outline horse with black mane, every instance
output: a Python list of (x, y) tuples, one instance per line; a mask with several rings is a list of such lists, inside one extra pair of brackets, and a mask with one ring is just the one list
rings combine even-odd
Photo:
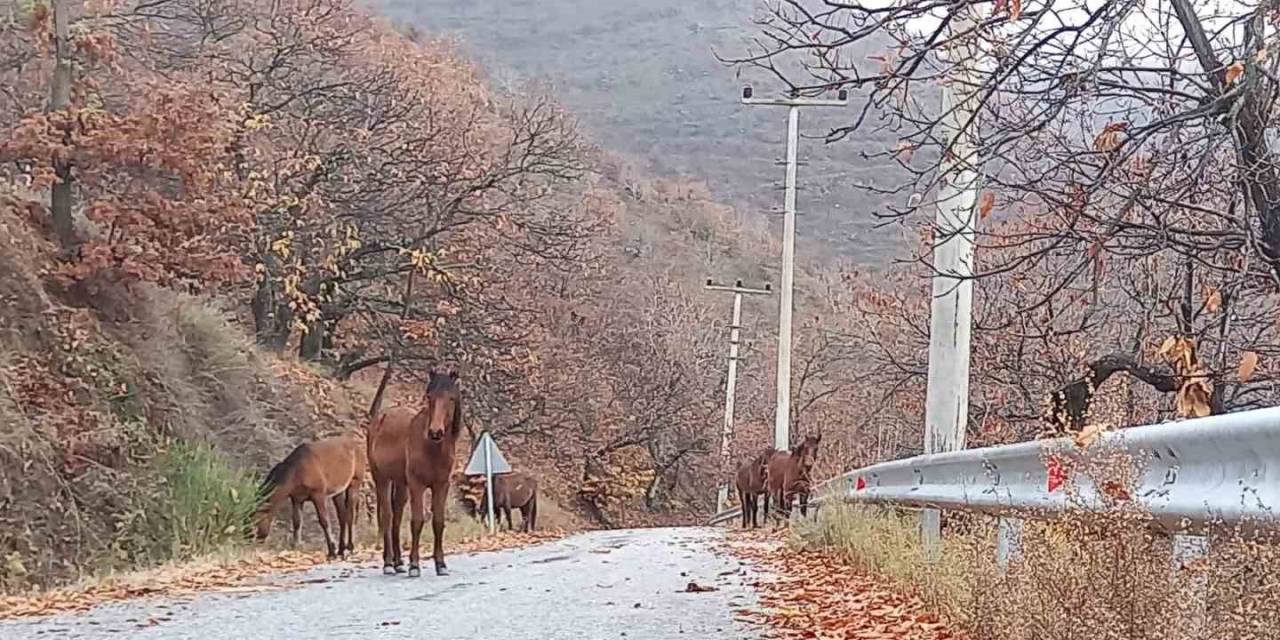
[(443, 550), (445, 514), (457, 443), (463, 424), (462, 396), (457, 373), (442, 374), (432, 370), (429, 375), (424, 405), (418, 410), (400, 407), (391, 409), (378, 416), (370, 427), (368, 439), (368, 458), (375, 485), (379, 530), (383, 546), (384, 574), (404, 572), (399, 536), (405, 503), (409, 502), (411, 511), (411, 545), (408, 576), (420, 577), (420, 539), (425, 520), (425, 492), (430, 488), (433, 537), (433, 557), (437, 575), (448, 575)]
[[(364, 448), (357, 436), (344, 435), (326, 438), (300, 445), (269, 471), (258, 490), (260, 504), (256, 513), (258, 539), (263, 540), (269, 535), (275, 512), (285, 499), (290, 499), (292, 506), (292, 543), (296, 546), (300, 542), (301, 505), (309, 499), (315, 507), (319, 524), (324, 534), (329, 559), (354, 551), (353, 530), (358, 498), (366, 467)], [(336, 547), (330, 531), (325, 502), (331, 498), (334, 504), (339, 524), (338, 540)]]

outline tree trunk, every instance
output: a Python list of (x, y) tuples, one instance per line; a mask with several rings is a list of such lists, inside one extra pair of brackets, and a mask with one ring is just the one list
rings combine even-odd
[(302, 335), (299, 344), (299, 358), (304, 361), (318, 361), (322, 355), (328, 329), (328, 324), (323, 320), (317, 320), (308, 324), (306, 333)]
[[(1261, 231), (1261, 249), (1275, 277), (1280, 278), (1280, 176), (1275, 167), (1267, 136), (1268, 117), (1276, 98), (1275, 87), (1262, 76), (1264, 72), (1246, 67), (1245, 76), (1236, 82), (1246, 86), (1242, 94), (1226, 107), (1225, 126), (1235, 130), (1235, 146), (1240, 162), (1240, 175), (1245, 198), (1253, 205)], [(1237, 86), (1227, 83), (1225, 65), (1220, 61), (1190, 0), (1172, 0), (1173, 8), (1200, 65), (1211, 80), (1218, 93), (1223, 94)], [(1245, 26), (1244, 50), (1239, 59), (1256, 59), (1264, 47), (1266, 18), (1275, 9), (1275, 2), (1266, 2), (1257, 7)], [(1269, 64), (1273, 73), (1280, 68), (1280, 61), (1273, 57), (1257, 64)]]
[(259, 345), (269, 347), (277, 351), (281, 350), (288, 342), (291, 332), (291, 326), (293, 314), (288, 305), (279, 302), (274, 284), (271, 278), (270, 267), (259, 284), (251, 303), (254, 320), (256, 341)]
[[(72, 54), (69, 33), (70, 11), (66, 0), (54, 0), (52, 7), (55, 32), (55, 66), (50, 91), (49, 112), (66, 111), (70, 106), (73, 79)], [(74, 254), (78, 241), (73, 219), (74, 195), (74, 185), (70, 161), (63, 156), (54, 160), (53, 168), (58, 181), (51, 188), (51, 210), (52, 224), (62, 250), (69, 255)], [(63, 130), (63, 145), (71, 144), (71, 132), (68, 123)]]
[[(371, 419), (380, 412), (386, 389), (392, 377), (394, 369), (400, 355), (398, 342), (389, 357), (373, 401), (369, 410)], [(412, 269), (408, 274), (406, 285), (402, 295), (401, 321), (409, 316), (413, 296), (415, 277), (415, 273)]]

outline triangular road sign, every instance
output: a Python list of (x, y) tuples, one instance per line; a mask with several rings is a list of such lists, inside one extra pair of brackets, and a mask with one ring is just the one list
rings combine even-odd
[(511, 473), (512, 469), (498, 448), (488, 431), (482, 433), (472, 453), (463, 473), (467, 475), (486, 475), (485, 454), (486, 445), (489, 450), (489, 459), (491, 467), (488, 472), (494, 474)]

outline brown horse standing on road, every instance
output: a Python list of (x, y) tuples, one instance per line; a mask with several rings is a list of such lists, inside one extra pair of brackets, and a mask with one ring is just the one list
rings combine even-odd
[(800, 498), (801, 515), (806, 515), (811, 486), (811, 470), (815, 462), (821, 438), (820, 434), (806, 436), (801, 443), (789, 452), (776, 452), (769, 458), (767, 476), (767, 490), (764, 503), (764, 514), (767, 521), (770, 495), (774, 497), (785, 517), (790, 518), (792, 503), (797, 494)]
[[(522, 515), (522, 532), (530, 532), (536, 527), (538, 482), (535, 478), (525, 473), (515, 472), (494, 476), (494, 486), (493, 490), (495, 517), (499, 525), (505, 513), (508, 530), (514, 530), (512, 519), (512, 508), (518, 509)], [(480, 517), (487, 513), (487, 490), (482, 495), (476, 513)]]
[(377, 418), (370, 429), (368, 451), (378, 502), (379, 531), (383, 541), (384, 573), (389, 575), (403, 571), (399, 534), (406, 499), (411, 506), (411, 548), (408, 574), (411, 578), (420, 576), (420, 539), (425, 520), (425, 492), (430, 487), (434, 542), (433, 555), (437, 575), (448, 575), (443, 552), (443, 536), (448, 493), (454, 462), (456, 442), (461, 432), (463, 419), (462, 400), (455, 372), (445, 375), (431, 371), (429, 377), (424, 407), (418, 412), (402, 408), (389, 410)]
[[(354, 551), (353, 528), (357, 509), (356, 504), (366, 467), (364, 450), (358, 437), (343, 434), (299, 445), (285, 459), (270, 470), (259, 488), (260, 505), (257, 512), (257, 538), (262, 541), (269, 535), (275, 512), (286, 497), (292, 501), (292, 543), (299, 544), (302, 504), (309, 499), (314, 504), (318, 520), (325, 537), (329, 559)], [(338, 541), (336, 548), (330, 532), (325, 502), (332, 498), (339, 523)]]
[(739, 465), (735, 475), (735, 485), (739, 494), (742, 516), (742, 524), (743, 528), (751, 527), (758, 528), (758, 520), (759, 508), (758, 497), (766, 492), (766, 485), (768, 474), (768, 464), (771, 457), (776, 452), (772, 447), (768, 447), (751, 459)]

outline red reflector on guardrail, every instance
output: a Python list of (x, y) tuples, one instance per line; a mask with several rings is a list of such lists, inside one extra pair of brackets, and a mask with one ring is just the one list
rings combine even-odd
[(1057, 457), (1051, 457), (1046, 461), (1047, 477), (1047, 491), (1051, 493), (1060, 488), (1067, 480), (1067, 471)]

